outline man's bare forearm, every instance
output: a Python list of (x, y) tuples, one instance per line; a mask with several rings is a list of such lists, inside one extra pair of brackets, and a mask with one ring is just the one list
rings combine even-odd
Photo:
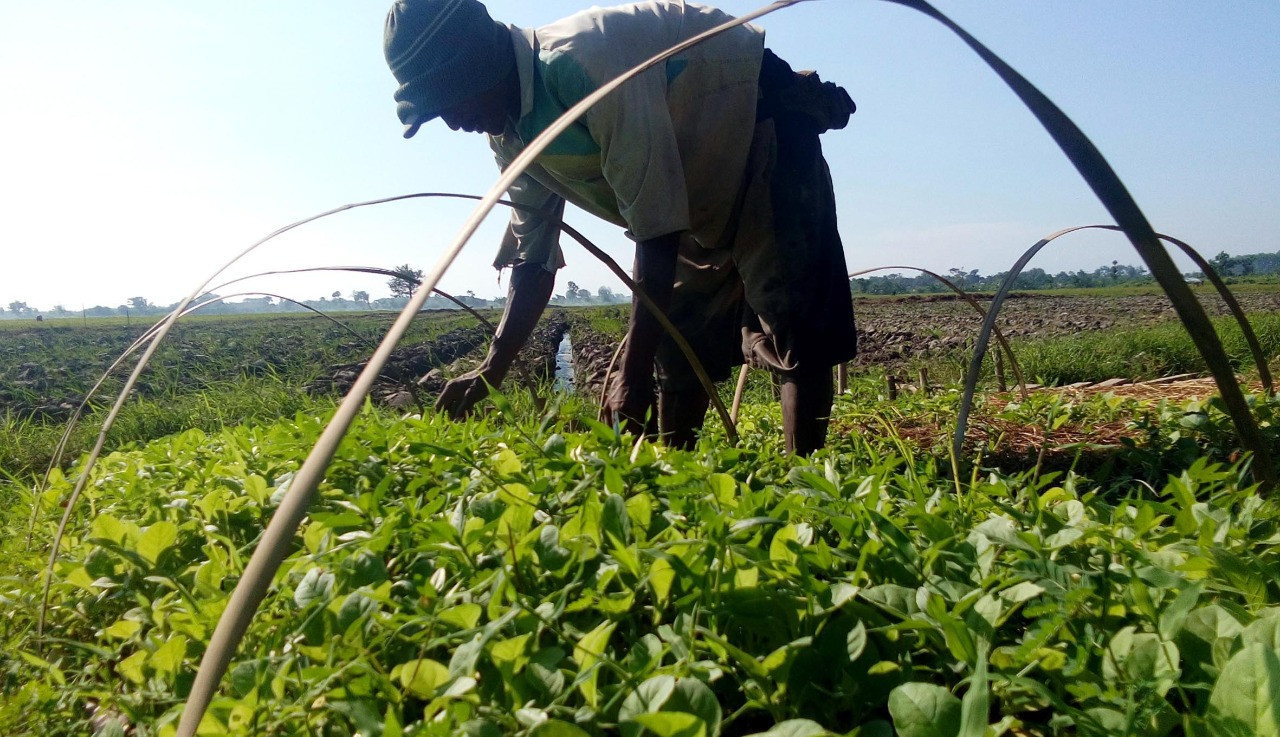
[(504, 379), (511, 365), (533, 331), (549, 301), (555, 285), (555, 274), (540, 264), (522, 263), (513, 267), (507, 303), (503, 315), (488, 353), (478, 370), (490, 384), (496, 386)]
[[(680, 238), (679, 232), (637, 243), (634, 277), (639, 287), (664, 311), (669, 307), (673, 288)], [(622, 384), (640, 389), (648, 389), (651, 384), (654, 359), (663, 331), (658, 319), (635, 297), (628, 332), (626, 349), (622, 358)]]

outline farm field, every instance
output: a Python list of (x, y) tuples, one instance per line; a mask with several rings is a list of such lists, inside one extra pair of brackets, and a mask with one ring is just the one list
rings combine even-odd
[[(473, 367), (484, 348), (484, 331), (462, 313), (423, 316), (337, 454), (293, 547), (226, 675), (200, 733), (258, 735), (904, 735), (1238, 735), (1275, 733), (1272, 695), (1280, 691), (1280, 509), (1257, 494), (1230, 422), (1216, 399), (1139, 400), (1106, 393), (986, 393), (979, 399), (964, 457), (950, 457), (958, 372), (979, 320), (968, 305), (950, 299), (858, 300), (862, 354), (833, 413), (830, 447), (805, 460), (782, 455), (779, 417), (767, 379), (753, 373), (733, 447), (714, 417), (696, 451), (676, 452), (597, 423), (595, 401), (627, 309), (552, 310), (503, 391), (467, 422), (449, 422), (427, 409), (445, 378)], [(0, 397), (9, 427), (0, 506), (0, 734), (171, 735), (210, 635), (266, 524), (368, 349), (356, 336), (315, 318), (196, 320), (182, 327), (134, 403), (165, 419), (131, 424), (96, 468), (53, 565), (44, 632), (38, 631), (47, 551), (77, 468), (66, 465), (36, 497), (34, 445), (56, 439), (58, 422), (138, 330), (53, 325), (0, 331)], [(1045, 384), (1196, 372), (1198, 360), (1160, 297), (1053, 297), (1010, 299), (1000, 320), (1029, 379)], [(1269, 357), (1280, 353), (1280, 294), (1240, 294)], [(576, 395), (550, 390), (557, 349), (566, 330), (573, 344)], [(887, 397), (884, 375), (925, 367), (936, 388)], [(1269, 446), (1280, 452), (1275, 399), (1251, 397)], [(1251, 374), (1249, 355), (1224, 321), (1219, 328), (1241, 375)], [(370, 338), (391, 318), (370, 314), (350, 326)], [(28, 547), (28, 516), (34, 501), (42, 508)]]
[[(304, 390), (330, 367), (366, 357), (394, 316), (384, 314), (341, 315), (341, 325), (318, 316), (185, 318), (157, 353), (110, 438), (112, 444), (148, 440), (186, 428), (214, 429), (244, 421), (287, 416), (314, 404), (317, 398)], [(5, 321), (0, 323), (0, 468), (11, 476), (43, 471), (63, 426), (111, 364), (145, 331), (147, 325), (115, 318), (98, 320)], [(475, 318), (450, 311), (440, 314), (426, 313), (415, 322), (405, 344), (421, 343), (459, 328), (475, 328)], [(132, 358), (106, 380), (89, 408), (94, 417), (104, 416), (133, 364)], [(86, 426), (72, 438), (73, 451), (87, 450), (97, 432)]]

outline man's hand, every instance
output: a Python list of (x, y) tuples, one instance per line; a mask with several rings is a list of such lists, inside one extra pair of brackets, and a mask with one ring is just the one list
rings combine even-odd
[(480, 370), (474, 370), (449, 381), (445, 386), (435, 404), (435, 409), (446, 413), (454, 420), (462, 419), (470, 414), (476, 404), (488, 396), (492, 382), (487, 380)]
[(631, 386), (618, 379), (613, 383), (603, 408), (605, 421), (611, 424), (618, 424), (623, 432), (630, 432), (638, 434), (656, 434), (658, 416), (655, 393), (651, 381), (641, 387)]
[(488, 353), (482, 364), (475, 370), (449, 381), (434, 404), (438, 411), (446, 412), (452, 419), (460, 419), (470, 413), (476, 404), (488, 396), (490, 386), (498, 387), (530, 335), (547, 304), (554, 287), (554, 274), (538, 264), (523, 263), (514, 267), (506, 308)]

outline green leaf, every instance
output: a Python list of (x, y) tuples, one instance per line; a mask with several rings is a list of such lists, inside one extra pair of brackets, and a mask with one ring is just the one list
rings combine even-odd
[(1203, 588), (1203, 584), (1195, 583), (1182, 591), (1162, 613), (1159, 622), (1159, 633), (1164, 639), (1172, 641), (1183, 626), (1188, 616), (1198, 601)]
[(459, 733), (462, 737), (503, 737), (502, 731), (493, 721), (486, 719), (469, 720), (462, 724)]
[(270, 490), (265, 479), (257, 474), (250, 474), (244, 481), (244, 491), (247, 496), (260, 504), (268, 501), (270, 494)]
[(1242, 633), (1242, 642), (1245, 646), (1260, 644), (1272, 649), (1280, 649), (1280, 616), (1273, 616), (1257, 619), (1247, 626)]
[(317, 567), (308, 570), (294, 592), (294, 600), (299, 608), (304, 608), (315, 602), (327, 602), (332, 595), (334, 584), (334, 574)]
[(1031, 582), (1024, 581), (1000, 592), (998, 596), (1008, 602), (1015, 604), (1025, 602), (1045, 592), (1044, 588)]
[(957, 737), (960, 724), (962, 706), (960, 700), (943, 687), (931, 684), (912, 682), (900, 685), (890, 693), (888, 705), (895, 729), (901, 737)]
[(551, 719), (540, 724), (530, 731), (530, 737), (590, 737), (590, 734), (581, 728), (569, 722)]
[(613, 465), (609, 465), (604, 468), (603, 476), (605, 488), (608, 493), (614, 495), (622, 495), (626, 489), (620, 472)]
[(378, 602), (360, 591), (355, 591), (348, 595), (343, 601), (337, 612), (335, 633), (344, 635), (355, 623), (369, 624), (374, 614), (379, 608)]
[(1241, 650), (1226, 663), (1210, 697), (1210, 706), (1206, 720), (1211, 732), (1218, 737), (1277, 737), (1280, 733), (1280, 652), (1255, 643)]
[(785, 520), (773, 517), (763, 516), (758, 516), (741, 520), (730, 526), (730, 535), (735, 535), (747, 531), (756, 527), (767, 526), (781, 526), (786, 524)]
[(1118, 680), (1130, 685), (1153, 685), (1162, 696), (1174, 684), (1180, 674), (1178, 647), (1171, 642), (1163, 641), (1157, 634), (1136, 632), (1131, 626), (1118, 631), (1107, 647), (1103, 663), (1103, 677), (1109, 680)]
[(850, 662), (855, 661), (861, 656), (865, 649), (867, 642), (867, 635), (865, 626), (862, 621), (858, 621), (849, 631), (846, 636), (846, 642), (847, 652)]
[(894, 737), (893, 728), (889, 722), (882, 720), (873, 720), (860, 726), (848, 734), (848, 737)]
[(602, 530), (613, 538), (618, 545), (625, 545), (630, 542), (631, 532), (631, 523), (626, 506), (625, 500), (619, 495), (612, 493), (606, 497), (601, 517), (601, 524)]
[(131, 620), (120, 619), (112, 625), (104, 630), (103, 634), (107, 636), (122, 639), (127, 639), (131, 637), (139, 631), (141, 627), (141, 623)]
[(533, 685), (547, 696), (553, 698), (559, 695), (565, 688), (565, 677), (563, 672), (557, 668), (548, 666), (537, 662), (530, 662), (525, 670), (526, 677)]
[[(581, 672), (585, 672), (592, 669), (602, 657), (606, 657), (605, 650), (610, 636), (617, 623), (605, 621), (584, 636), (574, 647), (573, 658), (578, 664)], [(579, 688), (590, 705), (594, 707), (597, 703), (597, 694), (596, 683), (598, 679), (598, 672), (593, 671), (586, 679), (579, 683)]]
[(988, 726), (988, 716), (990, 708), (990, 691), (988, 682), (987, 667), (988, 647), (984, 644), (979, 649), (976, 666), (967, 691), (962, 699), (960, 723), (958, 737), (984, 737)]
[(646, 680), (627, 696), (619, 710), (618, 720), (621, 724), (620, 731), (624, 737), (637, 737), (643, 731), (638, 724), (628, 722), (640, 714), (656, 712), (662, 709), (675, 690), (676, 681), (674, 677), (667, 675), (659, 675)]
[(1211, 604), (1193, 610), (1186, 618), (1175, 639), (1183, 660), (1184, 670), (1193, 677), (1215, 680), (1219, 674), (1218, 670), (1236, 646), (1237, 641), (1244, 628), (1227, 610), (1216, 604)]
[(346, 587), (353, 588), (376, 585), (388, 580), (388, 573), (385, 562), (381, 556), (368, 550), (361, 550), (345, 562), (343, 567), (347, 575)]
[(200, 565), (195, 575), (195, 583), (201, 593), (210, 594), (221, 593), (223, 584), (227, 574), (226, 566), (219, 560), (211, 558)]
[(753, 734), (747, 737), (824, 737), (833, 734), (816, 722), (806, 719), (793, 719), (780, 722), (767, 731)]
[(95, 737), (127, 737), (125, 725), (121, 718), (111, 718), (104, 723), (102, 727), (98, 729), (93, 733)]
[(482, 652), (487, 640), (482, 634), (477, 634), (474, 638), (460, 645), (455, 649), (450, 661), (449, 668), (450, 673), (455, 676), (467, 676), (474, 675), (479, 657)]
[(679, 711), (696, 715), (704, 724), (709, 735), (718, 735), (722, 718), (722, 711), (719, 701), (709, 687), (701, 680), (691, 677), (683, 677), (677, 680), (674, 692), (663, 707), (663, 711)]
[(489, 654), (491, 659), (498, 668), (506, 674), (518, 672), (528, 660), (525, 651), (531, 635), (526, 633), (513, 638), (492, 642), (489, 647)]
[(139, 538), (135, 551), (143, 558), (154, 565), (162, 553), (172, 547), (178, 536), (178, 527), (174, 523), (166, 521), (160, 521), (153, 524), (145, 530)]
[(859, 587), (843, 582), (839, 582), (832, 585), (829, 591), (831, 599), (830, 609), (837, 609), (855, 598), (860, 591)]
[(396, 712), (396, 706), (388, 705), (385, 713), (382, 731), (382, 737), (403, 737), (403, 727)]
[(115, 670), (128, 681), (136, 684), (140, 684), (144, 683), (146, 679), (143, 670), (144, 663), (146, 662), (147, 654), (145, 651), (139, 651), (122, 660), (115, 666)]
[(490, 387), (488, 398), (503, 416), (511, 417), (514, 412), (513, 408), (508, 399), (494, 388)]
[(860, 594), (861, 598), (899, 617), (905, 618), (919, 610), (916, 604), (916, 590), (893, 584), (882, 584), (862, 590)]
[(706, 726), (700, 718), (692, 714), (681, 712), (659, 712), (638, 715), (632, 720), (659, 737), (707, 737)]
[(669, 598), (671, 589), (676, 577), (676, 573), (669, 561), (665, 558), (656, 558), (649, 569), (649, 583), (653, 588), (655, 596), (659, 605), (665, 606)]
[(794, 563), (798, 558), (797, 553), (793, 550), (793, 546), (805, 547), (812, 539), (812, 529), (805, 524), (797, 525), (788, 524), (775, 533), (770, 544), (770, 559), (777, 562)]
[(230, 671), (228, 681), (231, 686), (231, 693), (240, 700), (258, 688), (261, 675), (260, 670), (263, 665), (262, 661), (242, 661)]
[(384, 721), (379, 715), (373, 701), (365, 700), (333, 700), (328, 702), (328, 708), (346, 717), (356, 729), (360, 735), (367, 735), (371, 737), (382, 737), (382, 732)]
[(419, 698), (428, 699), (433, 697), (438, 687), (448, 681), (450, 677), (449, 669), (443, 664), (431, 659), (414, 659), (399, 666), (399, 676), (402, 686), (408, 691)]
[(533, 549), (542, 567), (549, 570), (559, 569), (571, 559), (571, 552), (560, 545), (560, 531), (555, 525), (547, 524), (540, 528), (538, 538), (533, 544)]
[(148, 660), (148, 664), (159, 673), (167, 673), (176, 672), (180, 670), (185, 653), (188, 640), (184, 635), (173, 635), (154, 651)]
[(438, 619), (443, 622), (454, 626), (460, 629), (472, 629), (476, 627), (483, 610), (479, 604), (467, 603), (448, 608), (438, 613)]
[(95, 517), (90, 529), (90, 539), (106, 539), (118, 544), (123, 543), (127, 530), (125, 524), (115, 517), (109, 514), (100, 514)]
[(731, 508), (736, 506), (738, 487), (737, 481), (731, 475), (720, 473), (714, 473), (707, 478), (707, 482), (717, 502), (722, 506)]
[(504, 449), (498, 453), (493, 457), (494, 468), (499, 474), (506, 475), (511, 475), (519, 473), (523, 470), (523, 466), (519, 457), (515, 452), (509, 449)]
[(1117, 710), (1104, 708), (1092, 708), (1085, 711), (1089, 720), (1102, 734), (1113, 735), (1125, 734), (1129, 726), (1129, 721), (1125, 714)]

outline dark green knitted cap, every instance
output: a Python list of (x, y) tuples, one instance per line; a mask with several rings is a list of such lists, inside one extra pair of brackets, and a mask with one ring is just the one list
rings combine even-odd
[(384, 56), (399, 85), (394, 95), (400, 120), (406, 125), (405, 138), (412, 137), (421, 125), (437, 117), (440, 112), (486, 91), (501, 81), (514, 63), (511, 34), (507, 27), (492, 20), (484, 6), (475, 0), (397, 0), (388, 12), (384, 34)]

